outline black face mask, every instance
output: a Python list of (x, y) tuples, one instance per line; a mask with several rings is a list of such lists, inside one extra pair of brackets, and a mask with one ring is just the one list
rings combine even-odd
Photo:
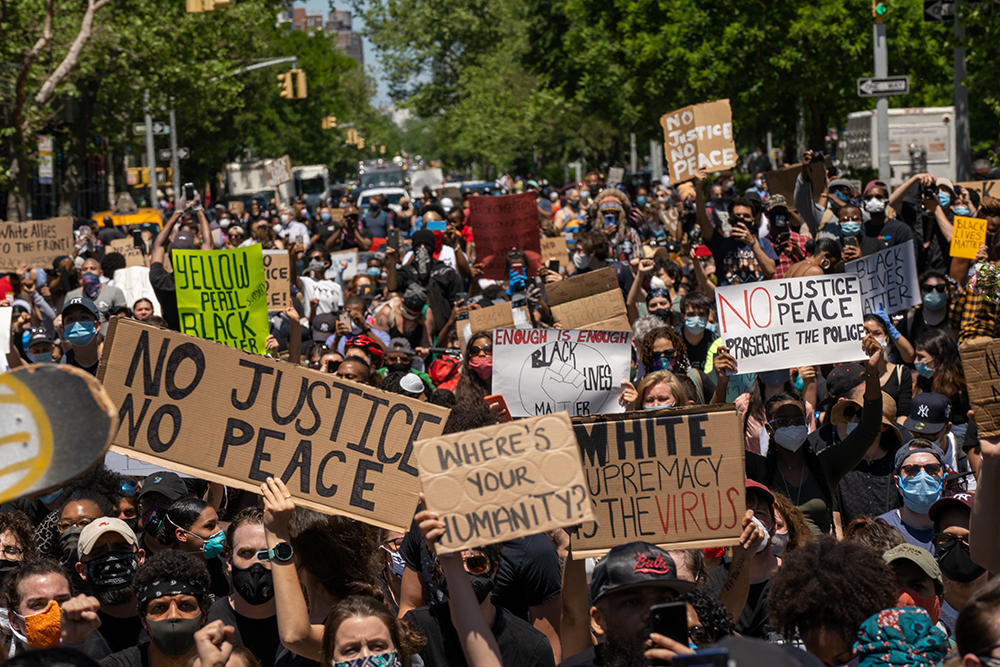
[(131, 585), (133, 578), (138, 566), (138, 559), (135, 553), (110, 553), (86, 563), (87, 571), (87, 577), (93, 586), (111, 590), (116, 590), (126, 588)]
[(397, 372), (406, 373), (411, 370), (411, 364), (403, 363), (394, 363), (386, 366), (388, 373)]
[(660, 319), (664, 321), (671, 321), (671, 315), (672, 311), (669, 307), (667, 308), (661, 308), (654, 310), (649, 310), (649, 314), (655, 316)]
[(950, 580), (960, 583), (967, 583), (973, 581), (983, 575), (986, 570), (972, 561), (969, 546), (957, 539), (953, 545), (943, 550), (939, 548), (937, 552), (937, 561), (943, 575)]
[(272, 572), (266, 568), (263, 564), (258, 562), (247, 568), (232, 567), (232, 576), (233, 586), (237, 593), (249, 604), (255, 606), (264, 604), (270, 601), (274, 595)]
[[(494, 587), (495, 583), (492, 577), (488, 574), (477, 574), (467, 573), (470, 579), (474, 594), (481, 605), (490, 595)], [(440, 588), (445, 595), (448, 595), (448, 584), (447, 579), (442, 578)]]
[(82, 531), (81, 527), (74, 526), (60, 533), (59, 540), (61, 555), (61, 563), (75, 563), (78, 559), (78, 550), (79, 538)]
[(190, 619), (178, 618), (165, 619), (157, 621), (147, 618), (146, 622), (152, 643), (164, 654), (170, 656), (181, 656), (187, 654), (195, 645), (194, 633), (200, 628), (201, 612), (195, 617)]
[(21, 565), (21, 561), (12, 561), (3, 559), (5, 560), (0, 560), (0, 590), (3, 587), (6, 577), (18, 569)]

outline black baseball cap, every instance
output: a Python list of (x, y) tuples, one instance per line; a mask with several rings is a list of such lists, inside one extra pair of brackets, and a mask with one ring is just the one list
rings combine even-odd
[(594, 603), (608, 593), (648, 586), (655, 586), (669, 588), (681, 595), (695, 588), (696, 583), (678, 579), (676, 566), (668, 552), (657, 546), (638, 541), (614, 547), (595, 567), (589, 590), (591, 602)]
[(941, 465), (947, 467), (943, 450), (932, 442), (930, 447), (922, 447), (914, 446), (914, 443), (925, 443), (930, 441), (914, 439), (895, 450), (894, 467), (895, 474), (899, 474), (902, 466), (907, 458), (914, 454), (923, 453), (927, 453), (936, 457)]
[(333, 313), (327, 313), (325, 314), (317, 315), (313, 318), (312, 329), (312, 341), (325, 343), (328, 338), (336, 332), (337, 316)]
[(75, 307), (82, 307), (89, 311), (94, 316), (95, 320), (100, 318), (99, 310), (94, 302), (88, 298), (80, 296), (67, 301), (62, 307), (61, 314), (65, 315), (70, 308)]
[(189, 495), (187, 487), (181, 478), (175, 473), (167, 471), (158, 471), (147, 476), (143, 482), (141, 490), (137, 497), (137, 501), (148, 493), (156, 492), (161, 494), (173, 501)]
[(948, 397), (935, 392), (924, 392), (913, 397), (908, 417), (904, 422), (904, 428), (916, 433), (936, 433), (942, 430), (950, 420), (951, 410), (951, 403)]
[(827, 394), (836, 397), (846, 397), (849, 392), (864, 381), (864, 368), (861, 363), (851, 362), (836, 365), (830, 372), (827, 378)]
[(36, 328), (31, 330), (27, 345), (28, 350), (33, 345), (37, 343), (54, 343), (54, 338), (48, 334), (44, 328)]

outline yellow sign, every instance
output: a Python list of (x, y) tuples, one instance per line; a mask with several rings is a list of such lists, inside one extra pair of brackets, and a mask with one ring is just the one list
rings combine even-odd
[(987, 220), (983, 219), (960, 216), (955, 216), (953, 235), (950, 248), (950, 256), (969, 259), (975, 259), (980, 246), (985, 245)]

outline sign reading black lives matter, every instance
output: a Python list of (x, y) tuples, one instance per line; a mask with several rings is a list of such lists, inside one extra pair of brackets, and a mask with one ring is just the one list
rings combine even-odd
[(891, 314), (905, 310), (921, 303), (921, 296), (919, 291), (916, 261), (913, 246), (913, 240), (904, 243), (845, 264), (845, 273), (857, 275), (861, 284), (864, 314), (878, 311), (879, 303), (883, 305), (886, 312)]
[(831, 276), (772, 280), (716, 288), (716, 303), (721, 335), (725, 345), (736, 359), (739, 374), (784, 369), (805, 365), (832, 364), (866, 359), (860, 342), (864, 337), (861, 285), (858, 277), (852, 273)]
[(414, 446), (415, 441), (440, 435), (449, 413), (446, 409), (219, 344), (120, 318), (112, 318), (97, 376), (118, 408), (119, 428), (111, 449), (133, 458), (212, 481), (256, 492), (268, 476), (282, 478), (298, 505), (329, 513), (337, 513), (402, 532), (408, 531), (420, 488)]
[(494, 358), (492, 384), (493, 392), (503, 395), (511, 416), (522, 417), (568, 411), (572, 416), (621, 412), (623, 408), (618, 401), (621, 391), (621, 382), (629, 378), (631, 358), (631, 333), (626, 331), (582, 331), (547, 329), (496, 329), (493, 338)]
[(745, 471), (741, 416), (730, 406), (699, 406), (690, 408), (573, 418), (573, 427), (582, 456), (587, 487), (598, 525), (584, 523), (572, 540), (573, 558), (599, 556), (612, 547), (638, 540), (679, 549), (737, 544), (745, 511)]

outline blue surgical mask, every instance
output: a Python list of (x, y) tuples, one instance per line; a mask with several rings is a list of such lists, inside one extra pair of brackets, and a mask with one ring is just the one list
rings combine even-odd
[(793, 384), (796, 391), (801, 394), (804, 388), (804, 380), (799, 374), (795, 379)]
[(324, 222), (329, 222), (331, 219), (331, 215), (328, 213), (321, 213), (321, 220)]
[(97, 332), (95, 322), (82, 321), (71, 324), (65, 331), (66, 337), (73, 346), (80, 347), (87, 346), (93, 340)]
[(943, 208), (947, 207), (950, 203), (951, 199), (950, 195), (946, 192), (940, 190), (937, 195), (937, 199), (940, 206)]
[(204, 541), (204, 554), (206, 559), (211, 559), (220, 555), (223, 551), (225, 543), (225, 531), (219, 530), (218, 532)]
[(927, 308), (934, 310), (939, 310), (945, 305), (946, 299), (946, 294), (941, 292), (933, 291), (923, 296), (923, 301)]
[(38, 364), (47, 363), (52, 363), (52, 357), (51, 352), (47, 352), (43, 353), (35, 354), (29, 351), (28, 356), (32, 363)]
[(63, 493), (63, 489), (61, 488), (52, 493), (38, 497), (44, 504), (48, 505), (52, 503)]
[(843, 203), (847, 203), (849, 200), (849, 195), (838, 190), (835, 190), (831, 195)]
[(707, 318), (694, 316), (696, 317), (687, 317), (685, 320), (685, 328), (693, 334), (697, 335), (702, 333), (706, 329), (707, 323)]
[(929, 474), (922, 469), (918, 474), (912, 477), (899, 476), (899, 484), (904, 502), (909, 509), (917, 514), (928, 514), (931, 505), (940, 498), (942, 489), (942, 480)]
[(707, 323), (706, 328), (709, 332), (716, 333), (716, 327), (715, 323)]
[(917, 361), (914, 365), (915, 369), (921, 377), (928, 378), (932, 377), (936, 369), (928, 367), (926, 363), (922, 361)]
[(370, 276), (377, 278), (381, 277), (382, 270), (378, 267), (367, 267), (366, 273)]
[(672, 407), (674, 406), (672, 402), (666, 404), (660, 405), (643, 405), (643, 410), (656, 410), (664, 408)]
[(857, 222), (845, 222), (840, 225), (843, 236), (851, 238), (856, 236), (860, 233), (861, 227), (861, 223)]
[(953, 209), (956, 216), (966, 216), (970, 215), (970, 210), (963, 206), (957, 206)]
[(646, 196), (637, 196), (636, 200), (639, 205), (642, 206), (646, 205), (646, 204), (648, 200)]

